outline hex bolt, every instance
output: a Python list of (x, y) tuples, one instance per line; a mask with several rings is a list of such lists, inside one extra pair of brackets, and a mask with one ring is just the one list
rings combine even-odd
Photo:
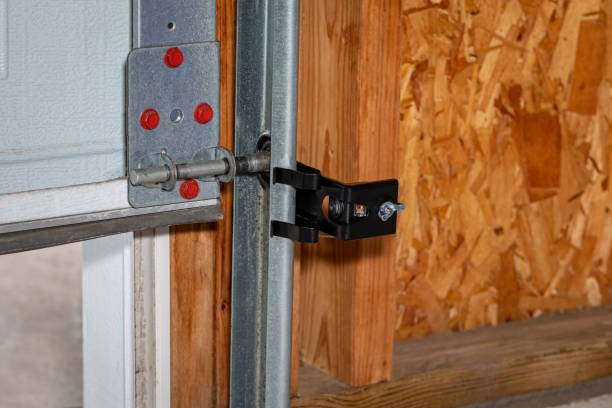
[(213, 110), (211, 106), (207, 103), (201, 103), (195, 108), (194, 113), (194, 117), (195, 121), (201, 124), (205, 124), (211, 121), (213, 117)]
[(160, 117), (157, 111), (153, 109), (147, 109), (142, 112), (140, 119), (140, 123), (142, 127), (146, 130), (153, 130), (158, 126), (160, 121)]
[(199, 193), (199, 186), (197, 181), (193, 179), (187, 179), (181, 184), (180, 189), (180, 193), (183, 198), (187, 200), (190, 200), (197, 197)]
[(167, 66), (172, 69), (179, 67), (183, 63), (184, 59), (184, 55), (178, 47), (172, 47), (167, 50), (164, 57), (164, 61)]
[(381, 220), (385, 222), (391, 218), (396, 212), (401, 211), (405, 209), (405, 205), (400, 203), (395, 203), (389, 201), (382, 203), (379, 208), (378, 215)]

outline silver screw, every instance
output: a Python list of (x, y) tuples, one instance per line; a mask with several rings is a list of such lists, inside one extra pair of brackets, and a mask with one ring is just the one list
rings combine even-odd
[(385, 223), (395, 212), (404, 210), (406, 205), (399, 203), (395, 203), (388, 201), (382, 204), (379, 208), (378, 215), (380, 219)]

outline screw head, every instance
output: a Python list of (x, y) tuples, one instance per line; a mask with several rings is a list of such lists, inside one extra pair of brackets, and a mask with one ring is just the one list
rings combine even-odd
[(164, 61), (167, 66), (172, 69), (179, 67), (183, 63), (184, 59), (184, 55), (178, 47), (172, 47), (167, 50), (164, 57)]
[(158, 126), (160, 121), (160, 117), (157, 111), (153, 109), (147, 109), (143, 111), (140, 117), (140, 123), (142, 127), (146, 130), (153, 130)]
[(197, 181), (193, 179), (187, 179), (181, 184), (180, 189), (180, 193), (183, 198), (187, 200), (190, 200), (197, 197), (199, 193), (199, 186)]
[(213, 110), (211, 106), (207, 103), (202, 103), (198, 105), (194, 111), (194, 118), (197, 122), (201, 124), (205, 124), (211, 121), (213, 117)]
[(406, 208), (404, 204), (387, 201), (382, 204), (379, 208), (378, 217), (384, 222), (390, 219), (397, 211), (402, 211)]

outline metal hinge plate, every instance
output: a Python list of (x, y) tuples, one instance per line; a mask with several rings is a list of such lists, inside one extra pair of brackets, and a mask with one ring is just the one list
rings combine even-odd
[[(128, 89), (127, 128), (128, 150), (128, 174), (130, 170), (164, 165), (171, 161), (178, 163), (190, 162), (207, 150), (218, 145), (220, 128), (219, 115), (220, 106), (219, 95), (219, 42), (200, 42), (194, 43), (135, 49), (128, 55)], [(128, 193), (129, 202), (134, 207), (145, 207), (216, 198), (221, 195), (218, 180), (197, 180), (197, 195), (186, 198), (181, 192), (179, 184), (167, 186), (165, 190), (158, 185), (140, 186), (129, 184)]]

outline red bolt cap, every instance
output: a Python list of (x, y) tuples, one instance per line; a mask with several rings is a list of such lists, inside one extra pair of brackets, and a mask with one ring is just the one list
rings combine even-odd
[(140, 117), (140, 122), (142, 127), (147, 130), (153, 130), (158, 126), (160, 121), (160, 117), (157, 111), (153, 109), (147, 109), (143, 111)]
[(193, 179), (188, 179), (183, 182), (180, 187), (180, 193), (183, 198), (189, 200), (194, 198), (198, 196), (199, 192), (199, 186), (197, 181)]
[(213, 117), (213, 109), (209, 104), (205, 103), (201, 103), (201, 104), (197, 106), (194, 112), (194, 117), (196, 121), (201, 124), (205, 124), (211, 121)]
[(175, 47), (168, 49), (165, 54), (164, 59), (165, 64), (171, 69), (179, 67), (183, 62), (184, 58), (183, 54), (179, 48)]

